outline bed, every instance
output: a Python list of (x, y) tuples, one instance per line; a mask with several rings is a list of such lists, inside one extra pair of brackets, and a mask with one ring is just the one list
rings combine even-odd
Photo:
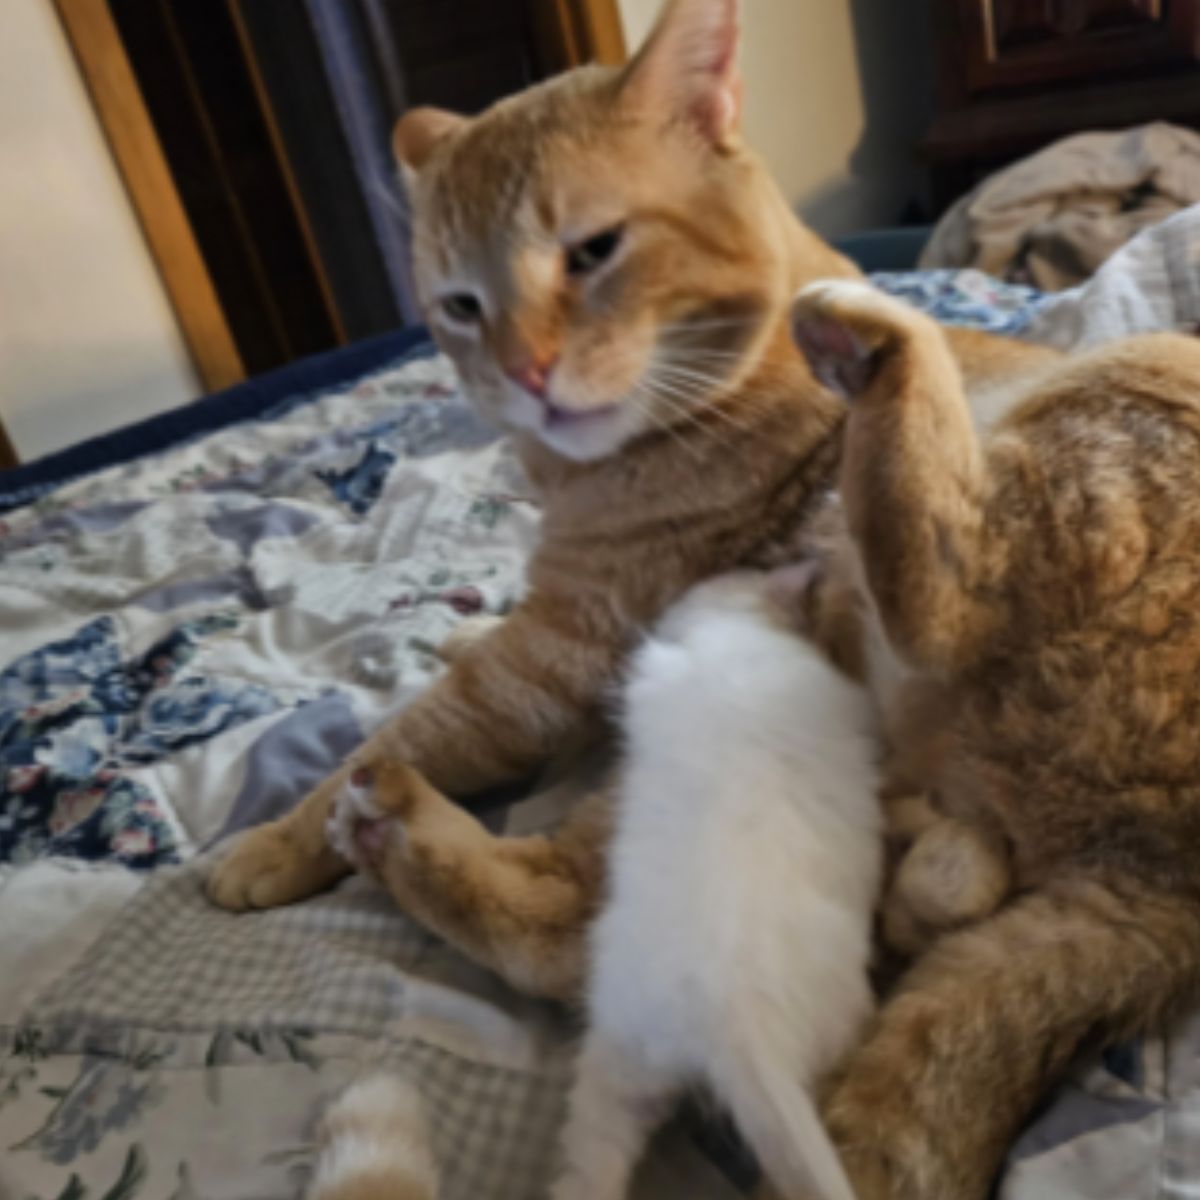
[[(302, 365), (0, 477), (0, 1200), (261, 1200), (299, 1195), (313, 1160), (312, 1124), (323, 1103), (359, 1073), (387, 1064), (419, 1087), (444, 1175), (444, 1200), (530, 1200), (546, 1188), (576, 1030), (556, 1008), (515, 994), (413, 925), (369, 882), (358, 878), (294, 908), (236, 917), (209, 907), (200, 890), (208, 856), (220, 837), (284, 811), (378, 721), (426, 684), (438, 667), (433, 649), (464, 614), (504, 611), (517, 597), (539, 516), (507, 444), (470, 413), (448, 367), (419, 332), (398, 334)], [(1200, 1188), (1200, 1021), (1164, 1041), (1124, 1046), (1081, 1064), (1015, 1145), (1000, 1193), (1004, 1200), (1185, 1196)], [(946, 319), (1070, 346), (1141, 328), (1200, 328), (1200, 210), (1190, 210), (1132, 242), (1083, 288), (1049, 297), (966, 273), (890, 274), (877, 282)], [(680, 1120), (656, 1142), (635, 1194), (712, 1200), (744, 1194), (746, 1176), (726, 1136), (702, 1122)], [(485, 814), (494, 828), (521, 832), (553, 822), (574, 795), (570, 777), (494, 803)]]

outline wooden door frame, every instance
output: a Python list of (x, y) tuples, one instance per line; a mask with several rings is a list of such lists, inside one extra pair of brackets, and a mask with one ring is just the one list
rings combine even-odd
[(173, 178), (106, 0), (55, 0), (55, 5), (173, 309), (186, 346), (205, 389), (214, 392), (244, 379), (245, 369)]
[(0, 471), (8, 470), (19, 465), (20, 460), (5, 428), (2, 421), (0, 421)]
[(565, 68), (594, 62), (610, 65), (622, 65), (626, 60), (627, 54), (622, 22), (617, 0), (541, 0), (543, 20), (556, 51), (556, 56)]

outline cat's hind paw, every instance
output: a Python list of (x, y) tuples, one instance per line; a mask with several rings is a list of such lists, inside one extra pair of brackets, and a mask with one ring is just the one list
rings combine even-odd
[(852, 280), (830, 280), (810, 284), (800, 291), (793, 304), (791, 322), (793, 338), (804, 355), (815, 378), (824, 386), (848, 399), (861, 395), (875, 379), (889, 349), (908, 333), (917, 314), (906, 305), (866, 283)]

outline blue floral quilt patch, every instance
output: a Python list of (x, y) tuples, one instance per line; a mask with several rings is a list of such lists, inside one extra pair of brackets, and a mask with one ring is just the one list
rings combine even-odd
[(237, 616), (218, 612), (183, 624), (142, 654), (123, 661), (114, 619), (106, 615), (91, 621), (66, 639), (49, 643), (17, 659), (0, 673), (0, 861), (21, 862), (47, 854), (122, 862), (133, 868), (149, 868), (178, 858), (176, 836), (150, 791), (127, 772), (281, 707), (280, 702), (263, 688), (187, 672), (202, 640), (235, 627)]

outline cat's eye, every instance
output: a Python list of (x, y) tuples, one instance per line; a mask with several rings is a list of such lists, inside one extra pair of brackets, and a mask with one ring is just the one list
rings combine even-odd
[(473, 324), (478, 322), (483, 314), (482, 306), (477, 297), (469, 293), (455, 293), (443, 297), (440, 302), (443, 312), (452, 320), (461, 324)]
[(586, 275), (596, 269), (611, 258), (620, 244), (623, 234), (623, 226), (614, 226), (566, 249), (566, 265), (568, 274), (574, 276)]

